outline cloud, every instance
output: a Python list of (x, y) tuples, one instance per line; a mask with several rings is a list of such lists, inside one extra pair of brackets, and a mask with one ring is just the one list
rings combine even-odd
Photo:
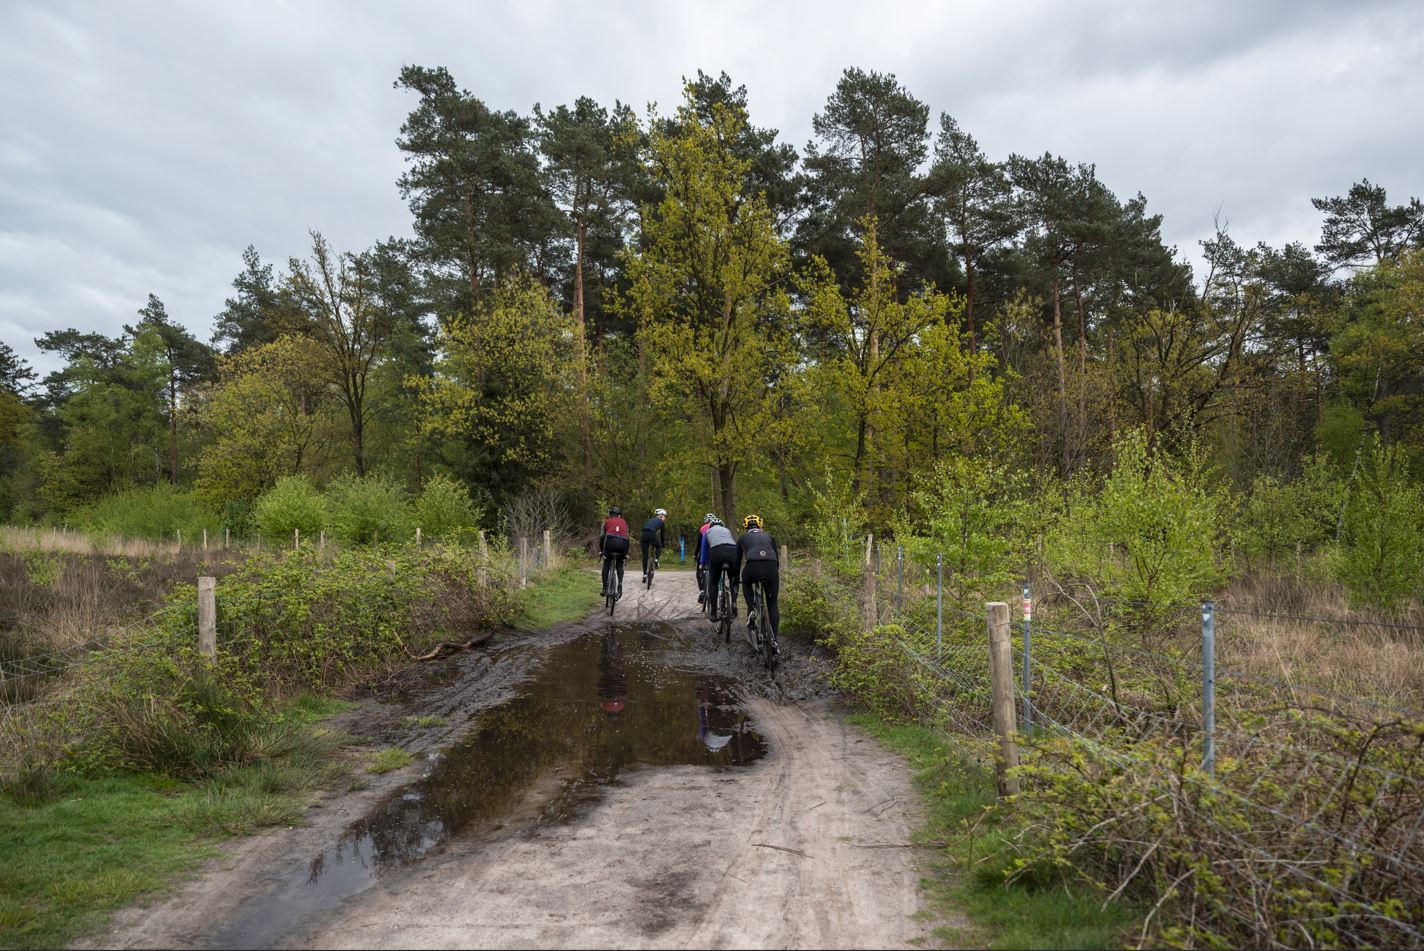
[(249, 243), (275, 262), (307, 252), (307, 229), (318, 228), (339, 248), (361, 249), (410, 227), (395, 184), (404, 164), (393, 142), (414, 98), (391, 87), (402, 64), (441, 65), (492, 106), (523, 111), (588, 95), (604, 102), (675, 104), (682, 76), (723, 70), (748, 87), (754, 120), (802, 150), (812, 122), (847, 65), (895, 73), (933, 111), (954, 114), (993, 158), (1050, 151), (1097, 165), (1101, 177), (1123, 197), (1141, 190), (1165, 218), (1164, 235), (1190, 256), (1220, 207), (1241, 242), (1315, 241), (1320, 221), (1308, 198), (1341, 193), (1362, 176), (1383, 183), (1395, 200), (1424, 193), (1424, 6), (1416, 2), (1212, 2), (1168, 7), (1104, 0), (1086, 3), (864, 3), (580, 4), (547, 2), (384, 4), (364, 2), (205, 4), (142, 2), (115, 4), (13, 0), (0, 6), (0, 337), (47, 370), (28, 338), (66, 325), (116, 334), (153, 291), (193, 330), (206, 337)]

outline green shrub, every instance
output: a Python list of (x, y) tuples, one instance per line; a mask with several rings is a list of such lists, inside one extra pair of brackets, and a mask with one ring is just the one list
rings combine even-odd
[(1097, 584), (1102, 592), (1118, 603), (1118, 613), (1140, 631), (1155, 630), (1177, 606), (1197, 600), (1226, 579), (1227, 570), (1218, 556), (1223, 512), (1229, 499), (1211, 480), (1201, 459), (1192, 451), (1181, 459), (1149, 454), (1145, 434), (1137, 429), (1117, 440), (1114, 468), (1098, 492), (1080, 484), (1046, 548), (1052, 565), (1062, 573)]
[(1411, 482), (1407, 456), (1396, 447), (1385, 447), (1376, 436), (1362, 454), (1355, 481), (1346, 501), (1341, 526), (1340, 545), (1335, 562), (1337, 576), (1350, 590), (1354, 599), (1363, 605), (1394, 609), (1424, 593), (1424, 488)]
[(780, 633), (784, 636), (797, 636), (834, 646), (842, 632), (855, 626), (858, 608), (844, 597), (837, 598), (830, 587), (809, 572), (796, 570), (787, 572), (782, 579), (783, 591), (780, 597)]
[(337, 478), (327, 489), (328, 522), (334, 537), (347, 545), (368, 545), (409, 541), (414, 535), (414, 512), (407, 493), (400, 485), (384, 477), (370, 476), (361, 479), (350, 475)]
[[(514, 617), (514, 598), (507, 589), (479, 584), (477, 564), (463, 550), (440, 546), (391, 548), (354, 548), (341, 551), (328, 561), (310, 551), (260, 556), (218, 582), (217, 599), (224, 649), (276, 693), (307, 689), (326, 691), (344, 688), (424, 647), (430, 640), (462, 640)], [(190, 589), (175, 599), (186, 606), (192, 598)], [(180, 617), (176, 623), (191, 627), (191, 620)]]
[(298, 529), (305, 536), (314, 537), (327, 525), (327, 503), (308, 479), (303, 476), (289, 476), (279, 479), (275, 486), (260, 497), (254, 508), (253, 519), (261, 535), (267, 540), (277, 544), (289, 543)]
[(1257, 476), (1244, 502), (1235, 530), (1235, 537), (1252, 564), (1268, 565), (1293, 556), (1298, 545), (1306, 551), (1314, 551), (1332, 537), (1342, 486), (1327, 458), (1323, 455), (1315, 458), (1302, 476), (1291, 482), (1283, 482), (1270, 475)]
[(78, 524), (94, 534), (172, 542), (180, 531), (186, 540), (197, 540), (205, 529), (211, 532), (220, 531), (219, 520), (202, 505), (192, 493), (175, 489), (166, 484), (130, 489), (99, 500), (78, 512), (75, 517)]
[(74, 684), (61, 695), (62, 702), (45, 728), (62, 748), (67, 767), (81, 773), (113, 769), (191, 778), (209, 775), (228, 766), (249, 761), (260, 747), (259, 737), (272, 723), (269, 707), (252, 679), (229, 657), (214, 661), (171, 638), (160, 638), (143, 646), (127, 645), (95, 654), (83, 665)]
[(457, 541), (479, 526), (484, 514), (472, 499), (467, 488), (463, 483), (442, 475), (437, 475), (427, 481), (417, 503), (417, 519), (424, 535), (433, 540)]

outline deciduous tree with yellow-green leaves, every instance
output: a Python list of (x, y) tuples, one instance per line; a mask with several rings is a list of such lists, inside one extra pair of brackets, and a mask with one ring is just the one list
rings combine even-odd
[(686, 412), (693, 433), (685, 448), (689, 463), (707, 469), (714, 477), (719, 504), (726, 513), (735, 511), (735, 481), (740, 467), (767, 446), (778, 391), (792, 371), (795, 355), (789, 324), (791, 307), (788, 287), (791, 270), (789, 247), (779, 235), (765, 197), (748, 190), (750, 163), (737, 157), (731, 147), (747, 127), (746, 113), (734, 103), (716, 103), (704, 116), (697, 113), (690, 90), (672, 122), (653, 128), (648, 153), (649, 171), (665, 197), (642, 212), (643, 244), (627, 261), (628, 290), (619, 306), (636, 321), (641, 358), (648, 362), (651, 399), (669, 413)]

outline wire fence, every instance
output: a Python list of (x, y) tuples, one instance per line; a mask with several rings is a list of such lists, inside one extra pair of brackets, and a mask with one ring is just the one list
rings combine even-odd
[[(1248, 943), (1266, 946), (1419, 946), (1424, 940), (1424, 718), (1416, 699), (1318, 683), (1296, 668), (1288, 678), (1251, 665), (1259, 624), (1316, 624), (1326, 638), (1367, 626), (1390, 637), (1415, 638), (1424, 628), (1393, 622), (1252, 610), (1243, 604), (1221, 611), (1211, 602), (1147, 605), (1081, 596), (1058, 587), (1040, 599), (1026, 580), (1013, 586), (1012, 680), (1016, 745), (1025, 765), (1009, 772), (1023, 791), (1010, 805), (1028, 824), (1016, 841), (1028, 852), (1068, 860), (1087, 878), (1159, 908), (1174, 902), (1178, 932), (1157, 932), (1181, 943)], [(994, 684), (985, 595), (932, 554), (915, 558), (868, 543), (858, 565), (800, 554), (787, 573), (844, 610), (851, 664), (876, 676), (845, 669), (844, 681), (870, 701), (970, 738), (982, 751), (994, 744)], [(1151, 631), (1131, 626), (1150, 613)]]

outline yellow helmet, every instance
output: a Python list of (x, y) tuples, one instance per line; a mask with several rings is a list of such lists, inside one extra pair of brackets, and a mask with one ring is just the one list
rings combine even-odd
[(763, 528), (763, 520), (758, 514), (749, 514), (744, 519), (742, 525), (744, 530), (748, 529), (753, 526), (759, 529)]

